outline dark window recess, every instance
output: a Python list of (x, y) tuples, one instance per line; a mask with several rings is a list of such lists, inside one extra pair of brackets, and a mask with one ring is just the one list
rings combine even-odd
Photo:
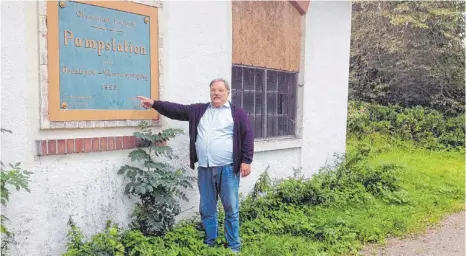
[(244, 109), (248, 116), (251, 126), (254, 131), (255, 138), (264, 138), (271, 137), (295, 135), (296, 113), (296, 95), (297, 73), (259, 68), (233, 65), (232, 70), (232, 82), (231, 89), (233, 103), (240, 106)]

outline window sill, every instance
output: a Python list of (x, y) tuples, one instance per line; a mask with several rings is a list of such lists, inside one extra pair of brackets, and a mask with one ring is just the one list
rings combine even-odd
[(268, 138), (264, 139), (256, 139), (254, 143), (254, 152), (263, 152), (277, 150), (290, 149), (295, 148), (299, 148), (302, 146), (301, 139), (294, 137), (290, 137), (285, 137)]

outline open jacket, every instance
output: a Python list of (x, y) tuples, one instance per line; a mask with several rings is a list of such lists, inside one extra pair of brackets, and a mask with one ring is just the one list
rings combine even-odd
[[(190, 153), (190, 166), (193, 170), (195, 168), (194, 164), (198, 161), (195, 144), (198, 132), (197, 128), (203, 115), (206, 111), (210, 103), (198, 103), (189, 105), (185, 105), (164, 101), (154, 101), (153, 108), (161, 114), (171, 119), (182, 121), (189, 121)], [(248, 119), (246, 114), (242, 108), (238, 107), (234, 104), (231, 104), (232, 117), (234, 122), (233, 133), (233, 167), (235, 172), (239, 172), (241, 163), (245, 163), (249, 164), (253, 161), (254, 141), (254, 137), (250, 127)]]

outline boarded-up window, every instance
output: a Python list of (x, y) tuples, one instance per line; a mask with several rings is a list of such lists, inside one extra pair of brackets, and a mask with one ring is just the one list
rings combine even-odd
[(233, 1), (232, 6), (233, 30), (233, 64), (237, 64), (281, 70), (299, 72), (301, 41), (301, 21), (302, 17), (298, 10), (288, 1)]
[(288, 1), (233, 1), (233, 56), (232, 79), (232, 102), (242, 107), (247, 114), (254, 131), (255, 138), (266, 138), (282, 136), (295, 136), (296, 114), (296, 105), (297, 75), (300, 68), (301, 38), (301, 14), (296, 7), (298, 1), (292, 4)]

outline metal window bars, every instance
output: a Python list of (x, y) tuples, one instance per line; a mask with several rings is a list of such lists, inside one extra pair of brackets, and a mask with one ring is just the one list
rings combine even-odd
[(246, 66), (238, 65), (232, 65), (232, 102), (242, 107), (247, 114), (251, 125), (254, 129), (255, 138), (266, 138), (295, 135), (296, 113), (296, 107), (297, 73), (293, 72)]

